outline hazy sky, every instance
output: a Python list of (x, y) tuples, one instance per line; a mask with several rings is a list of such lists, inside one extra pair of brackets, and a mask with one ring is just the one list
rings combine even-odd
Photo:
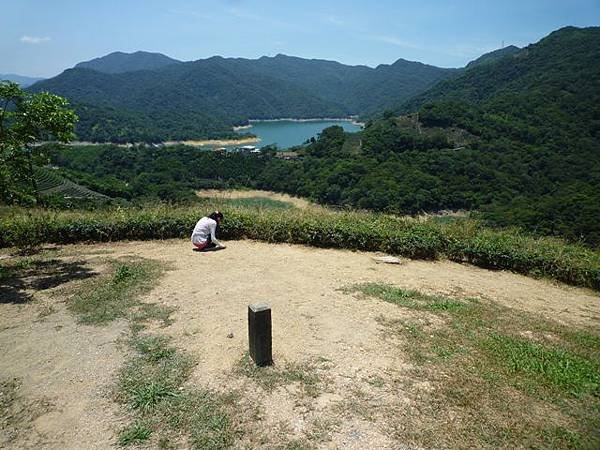
[(255, 58), (280, 53), (304, 57), (336, 60), (344, 63), (373, 65), (391, 63), (400, 58), (446, 67), (458, 67), (488, 51), (499, 48), (503, 42), (520, 46), (535, 42), (555, 29), (568, 25), (583, 26), (600, 25), (600, 0), (472, 0), (468, 1), (400, 0), (347, 0), (343, 1), (309, 0), (297, 1), (269, 0), (0, 0), (0, 73), (15, 73), (32, 76), (52, 76), (77, 63), (115, 51), (157, 51), (182, 60), (192, 60), (217, 55)]

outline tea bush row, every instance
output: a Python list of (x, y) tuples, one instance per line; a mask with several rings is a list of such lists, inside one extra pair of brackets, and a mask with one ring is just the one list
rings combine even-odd
[[(553, 238), (535, 238), (518, 231), (497, 231), (485, 228), (478, 222), (466, 219), (444, 224), (431, 220), (423, 221), (380, 214), (353, 212), (333, 212), (325, 209), (293, 210), (280, 210), (229, 206), (224, 209), (225, 218), (220, 231), (224, 239), (253, 239), (270, 242), (300, 244), (322, 247), (383, 252), (411, 258), (426, 259), (447, 258), (454, 261), (470, 263), (485, 268), (511, 270), (519, 273), (553, 278), (571, 284), (600, 289), (600, 253), (577, 245), (570, 245)], [(209, 204), (201, 209), (161, 206), (145, 209), (130, 208), (105, 211), (76, 211), (18, 210), (14, 213), (4, 211), (0, 221), (0, 247), (30, 248), (46, 243), (106, 242), (124, 240), (142, 240), (176, 238), (188, 238), (196, 221), (210, 209)]]

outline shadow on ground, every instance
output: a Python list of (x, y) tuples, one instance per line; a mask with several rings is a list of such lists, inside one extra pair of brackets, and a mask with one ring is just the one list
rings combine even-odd
[(92, 277), (96, 274), (86, 265), (85, 261), (64, 261), (56, 259), (38, 260), (30, 261), (25, 264), (8, 265), (0, 266), (0, 304), (21, 304), (30, 301), (32, 297), (31, 291), (41, 291), (56, 287), (68, 282)]

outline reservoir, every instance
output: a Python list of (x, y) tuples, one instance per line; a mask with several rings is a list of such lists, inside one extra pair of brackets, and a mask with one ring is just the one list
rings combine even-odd
[(343, 127), (346, 132), (356, 132), (361, 130), (361, 126), (353, 122), (345, 120), (325, 119), (320, 120), (312, 120), (300, 121), (296, 120), (258, 121), (251, 121), (251, 127), (242, 129), (237, 131), (239, 133), (251, 133), (259, 137), (262, 140), (256, 145), (260, 147), (268, 145), (275, 144), (281, 149), (287, 148), (302, 144), (311, 137), (315, 137), (324, 129), (336, 125)]

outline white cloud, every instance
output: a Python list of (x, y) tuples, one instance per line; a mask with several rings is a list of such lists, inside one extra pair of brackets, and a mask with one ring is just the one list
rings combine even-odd
[(47, 42), (51, 40), (49, 37), (38, 37), (28, 36), (26, 35), (21, 37), (20, 41), (23, 43), (30, 44), (39, 44)]
[(325, 18), (326, 22), (327, 22), (334, 25), (341, 26), (345, 24), (346, 23), (342, 20), (336, 17), (336, 16), (331, 15)]
[(401, 39), (394, 36), (382, 35), (376, 35), (369, 37), (373, 40), (382, 42), (401, 47), (406, 48), (421, 50), (424, 48), (419, 45), (412, 42)]
[(226, 13), (239, 19), (248, 20), (255, 20), (257, 21), (263, 19), (260, 15), (253, 13), (241, 10), (242, 9), (235, 7), (231, 7), (233, 8), (227, 8), (225, 11)]
[(189, 18), (193, 18), (202, 20), (206, 22), (214, 22), (217, 20), (215, 16), (208, 14), (201, 13), (196, 11), (188, 10), (168, 9), (166, 13), (173, 15), (181, 16)]

